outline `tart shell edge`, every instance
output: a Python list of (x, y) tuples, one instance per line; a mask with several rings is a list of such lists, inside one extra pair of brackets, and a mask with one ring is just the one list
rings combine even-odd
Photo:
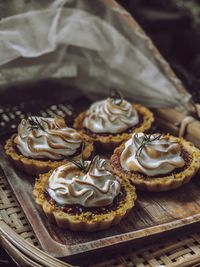
[(49, 220), (55, 224), (59, 227), (65, 229), (69, 229), (75, 231), (81, 231), (92, 232), (107, 229), (112, 226), (118, 224), (130, 211), (133, 207), (137, 196), (135, 192), (135, 187), (131, 185), (128, 181), (122, 181), (124, 187), (126, 191), (126, 195), (124, 200), (118, 209), (108, 212), (104, 214), (94, 214), (91, 212), (86, 212), (82, 214), (70, 214), (63, 211), (54, 205), (51, 204), (45, 197), (44, 193), (44, 189), (45, 185), (48, 180), (50, 175), (51, 175), (52, 171), (48, 172), (50, 173), (41, 174), (37, 180), (34, 187), (33, 194), (35, 197), (36, 203), (39, 204)]
[(124, 147), (124, 143), (117, 147), (111, 157), (111, 161), (113, 166), (113, 172), (117, 175), (122, 179), (126, 179), (130, 180), (132, 184), (136, 186), (137, 189), (144, 191), (168, 191), (179, 187), (189, 182), (199, 169), (200, 165), (200, 152), (191, 142), (187, 141), (182, 138), (178, 138), (174, 137), (175, 139), (179, 139), (182, 146), (188, 153), (191, 159), (189, 166), (184, 170), (178, 173), (173, 174), (162, 177), (151, 177), (145, 180), (145, 179), (138, 178), (136, 173), (132, 172), (126, 172), (121, 169), (115, 167), (119, 164), (119, 158)]
[[(16, 167), (22, 171), (32, 175), (36, 175), (50, 171), (52, 169), (54, 169), (63, 164), (69, 161), (66, 160), (66, 159), (58, 161), (54, 160), (47, 160), (43, 161), (39, 159), (35, 159), (26, 157), (21, 154), (18, 153), (15, 148), (14, 137), (15, 139), (16, 134), (14, 134), (7, 140), (4, 147), (6, 155), (12, 160)], [(86, 141), (85, 139), (86, 145), (83, 151), (83, 159), (88, 159), (91, 154), (93, 150), (93, 145), (91, 141), (88, 141), (88, 137)], [(80, 155), (77, 156), (73, 158), (76, 159), (80, 157)]]
[(74, 121), (73, 127), (78, 130), (84, 135), (90, 138), (94, 141), (98, 148), (99, 147), (107, 149), (105, 150), (109, 150), (113, 149), (123, 141), (127, 140), (132, 134), (134, 132), (143, 132), (151, 128), (151, 126), (154, 121), (153, 113), (147, 108), (139, 104), (132, 104), (133, 108), (143, 117), (143, 121), (142, 124), (137, 127), (130, 133), (120, 133), (115, 135), (109, 134), (105, 136), (99, 135), (101, 134), (96, 134), (95, 138), (86, 133), (82, 126), (84, 118), (85, 118), (86, 111), (84, 111), (77, 116)]

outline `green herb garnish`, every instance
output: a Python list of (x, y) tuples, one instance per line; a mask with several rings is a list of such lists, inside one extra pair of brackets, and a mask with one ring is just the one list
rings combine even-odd
[(68, 158), (68, 162), (69, 161), (75, 165), (82, 171), (85, 173), (87, 173), (89, 170), (93, 162), (94, 158), (94, 156), (95, 152), (93, 150), (90, 163), (88, 165), (88, 161), (87, 163), (86, 160), (83, 159), (83, 152), (85, 147), (85, 143), (83, 141), (81, 149), (81, 155), (80, 159), (75, 160), (75, 159)]
[(30, 130), (37, 129), (42, 129), (40, 130), (45, 131), (44, 127), (42, 125), (36, 117), (30, 117), (29, 116), (28, 121), (30, 125), (28, 128), (32, 129)]
[[(141, 144), (138, 148), (136, 152), (136, 157), (139, 162), (139, 160), (140, 156), (143, 150), (146, 146), (151, 144), (153, 141), (160, 140), (162, 136), (162, 134), (160, 134), (156, 136), (155, 136), (152, 134), (146, 135), (144, 132), (144, 136)], [(136, 132), (135, 136), (138, 140), (138, 135)]]
[(110, 89), (109, 97), (111, 98), (113, 103), (116, 105), (120, 105), (122, 103), (123, 99), (123, 97), (121, 93), (115, 89)]

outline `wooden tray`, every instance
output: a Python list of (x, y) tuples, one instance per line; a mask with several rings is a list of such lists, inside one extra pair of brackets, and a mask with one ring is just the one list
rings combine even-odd
[(67, 230), (62, 230), (48, 222), (40, 209), (35, 202), (32, 192), (34, 182), (34, 178), (28, 176), (14, 169), (4, 152), (3, 147), (0, 145), (0, 154), (1, 160), (0, 164), (15, 194), (43, 249), (55, 257), (72, 259), (76, 256), (87, 255), (92, 252), (96, 252), (115, 247), (124, 247), (131, 242), (141, 242), (146, 243), (147, 238), (151, 238), (160, 234), (164, 234), (190, 226), (192, 226), (200, 221), (200, 184), (197, 176), (188, 184), (177, 190), (166, 192), (156, 193), (138, 192), (138, 199), (135, 207), (126, 218), (124, 218), (120, 224), (105, 231), (100, 231), (93, 233), (78, 233)]
[[(188, 184), (177, 190), (164, 193), (152, 193), (138, 192), (138, 197), (135, 208), (131, 212), (120, 224), (105, 231), (101, 231), (94, 233), (77, 233), (66, 230), (62, 230), (48, 222), (42, 211), (35, 202), (32, 192), (34, 183), (34, 178), (17, 171), (12, 165), (5, 154), (2, 146), (0, 146), (0, 164), (11, 186), (16, 197), (19, 202), (43, 249), (52, 255), (61, 258), (67, 257), (67, 260), (79, 259), (86, 255), (95, 253), (95, 258), (97, 253), (105, 250), (111, 252), (115, 249), (121, 248), (125, 248), (130, 242), (135, 243), (141, 242), (144, 244), (156, 237), (191, 226), (194, 227), (200, 220), (200, 191), (199, 187), (198, 176)], [(38, 110), (30, 110), (31, 106), (27, 103), (27, 107), (19, 112), (4, 108), (5, 114), (8, 118), (10, 113), (15, 112), (15, 115), (22, 112), (26, 117), (30, 111), (34, 114), (49, 115), (50, 111), (59, 114), (56, 107), (62, 108), (69, 125), (73, 120), (72, 114), (78, 113), (84, 108), (83, 104), (88, 107), (90, 100), (74, 90), (72, 90), (73, 94), (70, 95), (70, 99), (67, 100), (66, 92), (65, 88), (59, 87), (59, 91), (64, 93), (57, 100), (54, 96), (52, 102), (50, 101), (46, 107), (41, 107), (41, 103), (32, 105)], [(19, 124), (20, 117), (6, 123), (4, 128), (1, 129), (0, 136), (1, 143), (3, 140), (3, 135), (6, 138), (5, 132), (12, 130), (12, 126)], [(41, 98), (41, 87), (50, 88), (47, 86), (38, 85), (39, 99)], [(36, 85), (34, 85), (34, 91), (36, 94)], [(58, 103), (62, 100), (65, 105)], [(59, 86), (51, 85), (57, 87)]]

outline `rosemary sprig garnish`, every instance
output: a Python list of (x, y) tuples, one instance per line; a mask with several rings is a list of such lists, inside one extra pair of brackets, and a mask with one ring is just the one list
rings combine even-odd
[(123, 97), (121, 93), (115, 89), (110, 89), (109, 97), (111, 98), (113, 103), (116, 105), (120, 105), (122, 103), (123, 99)]
[(87, 163), (86, 160), (83, 159), (83, 152), (85, 147), (85, 143), (83, 141), (82, 143), (81, 151), (81, 155), (80, 159), (74, 160), (76, 159), (68, 158), (67, 157), (68, 161), (69, 161), (79, 168), (79, 169), (85, 173), (87, 173), (89, 170), (93, 162), (94, 158), (94, 156), (95, 152), (93, 150), (90, 163), (88, 165), (88, 161)]
[(30, 130), (37, 129), (42, 129), (40, 130), (45, 131), (44, 127), (42, 125), (36, 117), (30, 117), (29, 116), (28, 121), (30, 125), (28, 128), (32, 129)]
[(102, 165), (106, 171), (110, 172), (114, 171), (113, 170), (109, 161), (107, 160), (105, 160)]
[[(144, 132), (144, 136), (141, 144), (138, 148), (136, 152), (136, 157), (139, 162), (139, 159), (143, 149), (148, 145), (150, 145), (153, 141), (160, 140), (162, 136), (162, 134), (161, 134), (154, 136), (154, 134), (152, 134), (146, 135)], [(138, 134), (136, 134), (135, 137), (138, 138)]]

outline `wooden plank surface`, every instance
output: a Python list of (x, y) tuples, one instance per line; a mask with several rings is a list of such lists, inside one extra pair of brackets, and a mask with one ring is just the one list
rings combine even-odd
[(200, 221), (200, 187), (199, 178), (197, 175), (190, 183), (185, 185), (181, 188), (168, 192), (151, 193), (147, 192), (138, 192), (138, 198), (135, 207), (126, 218), (124, 218), (120, 224), (107, 230), (90, 233), (73, 232), (69, 230), (62, 230), (50, 223), (48, 221), (41, 210), (35, 202), (32, 192), (34, 182), (34, 178), (28, 176), (14, 169), (5, 155), (2, 147), (0, 147), (0, 154), (1, 160), (0, 164), (18, 200), (40, 243), (44, 250), (57, 257), (75, 256), (85, 252), (92, 252), (108, 248), (112, 246), (119, 245), (124, 246), (128, 243), (140, 240), (145, 243), (146, 238), (165, 233), (169, 231), (174, 230), (191, 225)]
[[(0, 146), (0, 164), (13, 190), (43, 249), (52, 255), (58, 257), (66, 257), (77, 258), (77, 256), (86, 255), (105, 250), (112, 250), (120, 248), (124, 248), (131, 242), (136, 244), (139, 240), (142, 244), (146, 244), (147, 240), (156, 236), (165, 234), (171, 231), (175, 231), (187, 226), (192, 226), (200, 221), (200, 205), (199, 182), (197, 177), (190, 183), (175, 191), (158, 193), (152, 193), (138, 192), (138, 198), (135, 207), (126, 218), (124, 218), (120, 224), (105, 231), (101, 231), (93, 233), (78, 233), (67, 230), (62, 230), (50, 223), (48, 221), (41, 210), (35, 202), (32, 192), (34, 183), (34, 178), (17, 171), (11, 164), (4, 153), (4, 149)], [(66, 117), (68, 124), (73, 121), (73, 117), (85, 107), (79, 105), (82, 96), (78, 95), (70, 103), (72, 112), (71, 116)], [(84, 98), (83, 104), (88, 106), (90, 101)], [(3, 141), (1, 134), (1, 142)]]

